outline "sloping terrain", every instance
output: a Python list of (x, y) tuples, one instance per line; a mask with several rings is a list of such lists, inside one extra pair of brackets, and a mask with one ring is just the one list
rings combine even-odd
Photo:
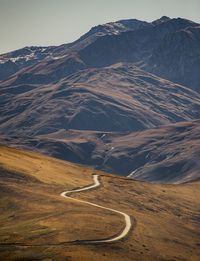
[[(163, 17), (151, 23), (140, 21), (135, 19), (123, 20), (93, 27), (90, 31), (71, 44), (64, 44), (60, 46), (46, 47), (27, 47), (0, 56), (0, 80), (4, 80), (19, 71), (19, 77), (23, 78), (23, 83), (30, 83), (31, 73), (39, 75), (41, 70), (44, 71), (47, 66), (52, 68), (54, 67), (66, 72), (60, 74), (58, 78), (54, 77), (50, 78), (48, 82), (56, 81), (69, 74), (86, 68), (103, 67), (111, 65), (120, 62), (131, 62), (145, 70), (153, 73), (160, 77), (167, 79), (186, 86), (199, 92), (199, 65), (200, 49), (199, 24), (182, 18), (175, 18)], [(73, 70), (70, 70), (70, 66), (74, 60)], [(38, 77), (42, 84), (44, 76)], [(79, 64), (76, 64), (78, 58)], [(47, 74), (45, 80), (48, 80)], [(80, 64), (84, 64), (84, 68)]]
[(118, 35), (107, 35), (98, 39), (94, 42), (84, 48), (79, 52), (82, 58), (88, 65), (92, 67), (97, 66), (107, 66), (113, 64), (117, 62), (138, 62), (147, 59), (167, 35), (184, 29), (188, 27), (195, 27), (200, 25), (189, 20), (178, 18), (180, 19), (161, 19), (159, 23), (150, 23), (137, 30), (130, 31), (122, 33)]
[(70, 44), (64, 44), (60, 46), (58, 46), (53, 49), (53, 54), (62, 56), (63, 55), (70, 54), (70, 53), (79, 51), (83, 49), (94, 42), (98, 39), (105, 36), (110, 35), (118, 35), (123, 32), (125, 32), (137, 30), (142, 28), (149, 25), (147, 24), (149, 23), (135, 19), (125, 19), (127, 20), (122, 20), (114, 22), (107, 23), (92, 27), (86, 34), (82, 35), (79, 39), (75, 41)]
[(199, 72), (200, 50), (200, 29), (199, 24), (193, 22), (185, 19), (178, 18), (176, 19), (162, 18), (137, 30), (122, 33), (118, 35), (108, 35), (98, 39), (93, 43), (80, 50), (79, 54), (84, 63), (91, 67), (101, 67), (111, 65), (118, 62), (131, 62), (143, 69), (158, 76), (186, 86), (199, 92)]
[(82, 36), (77, 40), (69, 44), (64, 44), (60, 46), (40, 47), (24, 47), (24, 48), (0, 55), (0, 81), (4, 80), (13, 74), (22, 69), (41, 62), (43, 63), (44, 60), (47, 60), (47, 64), (50, 61), (64, 58), (63, 56), (76, 52), (84, 48), (101, 37), (108, 35), (116, 35), (122, 32), (131, 31), (141, 28), (149, 23), (141, 21), (134, 19), (129, 19), (127, 20), (121, 20), (116, 22), (112, 22), (94, 27), (88, 32)]
[[(182, 18), (172, 19), (168, 17), (163, 17), (149, 24), (135, 19), (123, 20), (94, 27), (87, 33), (71, 44), (47, 47), (28, 47), (0, 56), (0, 79), (5, 79), (0, 82), (0, 135), (7, 135), (3, 144), (10, 144), (26, 148), (30, 148), (43, 153), (121, 175), (130, 175), (134, 178), (153, 182), (178, 183), (198, 179), (198, 150), (190, 136), (195, 135), (195, 141), (199, 140), (196, 128), (196, 123), (192, 125), (195, 129), (184, 129), (183, 133), (175, 127), (163, 128), (141, 133), (141, 144), (137, 140), (140, 134), (131, 133), (179, 122), (189, 121), (200, 118), (199, 70), (200, 45), (199, 24)], [(170, 143), (170, 147), (165, 146)], [(185, 152), (181, 151), (183, 147)]]
[(184, 122), (134, 133), (122, 132), (101, 132), (93, 131), (63, 130), (47, 135), (43, 135), (32, 138), (24, 136), (0, 136), (0, 143), (6, 145), (12, 146), (23, 149), (26, 149), (69, 161), (93, 167), (93, 168), (125, 176), (132, 174), (128, 177), (139, 180), (162, 183), (182, 183), (199, 179), (200, 175), (199, 169), (200, 163), (200, 120)]
[(182, 183), (194, 180), (200, 179), (200, 174), (199, 170), (200, 164), (200, 121), (185, 122), (171, 125), (142, 132), (137, 135), (133, 135), (133, 140), (138, 140), (136, 141), (138, 151), (133, 160), (136, 160), (141, 158), (142, 164), (135, 169), (130, 176), (134, 179), (139, 180), (143, 180), (151, 182), (172, 183)]
[(200, 164), (200, 120), (183, 122), (147, 130), (133, 133), (108, 133), (82, 132), (73, 130), (65, 131), (64, 130), (57, 133), (38, 137), (39, 140), (34, 147), (39, 151), (46, 147), (46, 154), (48, 154), (48, 143), (52, 144), (54, 156), (64, 159), (70, 158), (70, 161), (86, 164), (95, 168), (117, 174), (126, 176), (131, 173), (130, 178), (152, 182), (165, 183), (182, 183), (198, 179), (200, 178), (199, 168)]
[(139, 69), (131, 64), (121, 63), (112, 66), (99, 69), (87, 69), (71, 75), (54, 84), (18, 84), (17, 80), (12, 83), (8, 81), (2, 84), (0, 98), (1, 104), (0, 127), (0, 134), (35, 136), (55, 132), (61, 129), (73, 129), (103, 131), (136, 131), (145, 129), (174, 122), (195, 119), (200, 117), (200, 94), (181, 86), (162, 79)]
[(195, 27), (191, 26), (186, 28), (166, 35), (164, 38), (154, 50), (146, 65), (142, 68), (161, 77), (169, 80), (173, 82), (178, 83), (191, 88), (199, 92), (200, 92), (200, 88), (199, 84), (200, 80), (200, 42), (200, 27), (199, 25)]
[[(199, 249), (199, 239), (200, 235), (199, 224), (199, 207), (198, 203), (200, 182), (196, 182), (179, 185), (168, 185), (152, 184), (134, 181), (130, 179), (115, 176), (37, 154), (0, 146), (0, 163), (1, 167), (0, 176), (0, 209), (0, 260), (77, 260), (155, 260), (198, 260), (200, 254)], [(71, 244), (63, 243), (69, 241), (109, 237), (120, 231), (123, 226), (123, 218), (108, 211), (99, 209), (85, 204), (61, 197), (59, 193), (63, 191), (85, 186), (92, 184), (92, 173), (100, 175), (102, 186), (97, 189), (85, 192), (76, 193), (73, 197), (109, 207), (128, 213), (132, 218), (133, 229), (127, 238), (115, 244), (104, 244), (80, 245), (75, 243)]]
[(10, 76), (23, 68), (30, 66), (39, 62), (45, 59), (53, 53), (51, 51), (52, 47), (37, 47), (31, 46), (33, 47), (24, 47), (24, 48), (0, 55), (0, 81), (4, 80)]

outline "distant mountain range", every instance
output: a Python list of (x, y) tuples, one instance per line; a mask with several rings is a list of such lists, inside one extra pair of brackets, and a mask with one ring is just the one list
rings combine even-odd
[[(87, 33), (73, 43), (47, 47), (27, 47), (0, 56), (0, 131), (2, 142), (20, 147), (19, 141), (27, 148), (65, 159), (122, 175), (127, 175), (131, 173), (131, 177), (152, 182), (179, 183), (200, 178), (196, 166), (198, 155), (194, 141), (198, 144), (199, 139), (198, 132), (199, 121), (192, 121), (200, 118), (200, 24), (181, 18), (172, 19), (165, 16), (151, 23), (133, 19), (123, 20), (94, 27)], [(180, 149), (184, 144), (193, 144), (186, 147), (187, 153), (183, 155)], [(139, 148), (137, 138), (141, 135), (142, 139)], [(167, 148), (166, 144), (170, 144), (174, 149)], [(179, 143), (179, 136), (184, 142)], [(148, 146), (144, 141), (148, 140)]]

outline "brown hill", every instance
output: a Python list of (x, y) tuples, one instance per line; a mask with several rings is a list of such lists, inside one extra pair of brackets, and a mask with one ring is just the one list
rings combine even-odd
[[(1, 166), (0, 179), (0, 260), (6, 260), (76, 260), (141, 260), (198, 260), (200, 255), (199, 248), (199, 239), (200, 235), (199, 224), (199, 209), (198, 205), (199, 193), (199, 181), (182, 185), (168, 185), (152, 184), (134, 181), (130, 179), (115, 176), (44, 156), (5, 147), (0, 147), (0, 162)], [(119, 232), (124, 224), (123, 218), (111, 212), (68, 199), (62, 198), (59, 194), (65, 190), (85, 186), (92, 183), (91, 177), (92, 173), (100, 174), (102, 186), (92, 191), (77, 193), (74, 197), (123, 211), (132, 217), (132, 230), (128, 237), (122, 241), (111, 244), (101, 244), (83, 245), (62, 243), (69, 241), (84, 239), (99, 239), (111, 236)]]

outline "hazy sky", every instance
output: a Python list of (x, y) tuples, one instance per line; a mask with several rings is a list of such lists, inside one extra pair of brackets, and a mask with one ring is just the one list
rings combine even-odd
[(0, 0), (0, 53), (2, 53), (28, 46), (35, 45), (39, 46), (58, 45), (64, 43), (68, 43), (75, 40), (90, 29), (93, 26), (116, 20), (135, 18), (140, 20), (151, 21), (159, 18), (164, 15), (171, 17), (183, 17), (200, 23), (200, 0)]

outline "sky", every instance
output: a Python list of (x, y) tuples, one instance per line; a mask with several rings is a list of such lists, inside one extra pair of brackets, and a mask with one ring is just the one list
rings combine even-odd
[(4, 53), (27, 46), (41, 46), (58, 45), (71, 42), (77, 39), (92, 27), (97, 25), (119, 20), (135, 18), (136, 19), (150, 22), (159, 18), (165, 15), (174, 18), (180, 17), (192, 20), (200, 23), (200, 0), (0, 0), (0, 53)]

